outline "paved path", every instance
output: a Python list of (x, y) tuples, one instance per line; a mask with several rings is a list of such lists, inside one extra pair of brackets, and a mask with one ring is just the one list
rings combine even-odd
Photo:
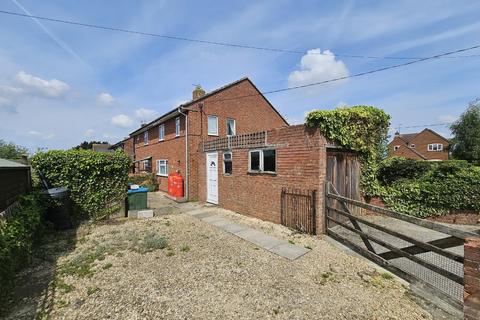
[(209, 224), (217, 227), (227, 232), (235, 235), (264, 249), (293, 261), (310, 251), (305, 248), (291, 244), (286, 241), (268, 235), (263, 232), (257, 230), (249, 227), (243, 224), (233, 222), (230, 220), (215, 214), (215, 208), (202, 208), (184, 212), (187, 214), (197, 218)]

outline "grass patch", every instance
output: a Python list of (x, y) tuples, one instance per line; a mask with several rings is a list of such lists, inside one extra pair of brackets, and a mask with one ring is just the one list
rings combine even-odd
[(190, 251), (190, 247), (187, 245), (183, 245), (180, 250), (183, 252), (187, 252)]
[(74, 286), (66, 283), (60, 278), (56, 278), (54, 281), (54, 285), (57, 289), (62, 291), (64, 293), (68, 293), (74, 290), (75, 288)]
[(381, 274), (382, 278), (389, 280), (389, 279), (393, 279), (394, 277), (391, 273), (385, 272), (384, 272)]

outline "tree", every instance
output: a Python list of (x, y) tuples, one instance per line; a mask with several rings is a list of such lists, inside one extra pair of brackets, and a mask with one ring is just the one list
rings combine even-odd
[(467, 109), (454, 124), (451, 125), (450, 128), (453, 134), (452, 145), (452, 154), (455, 159), (460, 159), (475, 163), (480, 164), (480, 99), (477, 99), (469, 103), (469, 107)]
[(14, 160), (19, 159), (24, 155), (28, 155), (28, 149), (24, 147), (16, 145), (13, 143), (8, 143), (3, 140), (0, 139), (0, 158)]
[(72, 149), (77, 150), (82, 149), (87, 150), (91, 150), (94, 143), (95, 144), (106, 144), (109, 142), (92, 141), (86, 142), (88, 141), (85, 141), (83, 142), (77, 146), (76, 146)]

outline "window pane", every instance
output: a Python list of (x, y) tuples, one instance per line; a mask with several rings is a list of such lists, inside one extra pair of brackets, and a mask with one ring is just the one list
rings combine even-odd
[(255, 171), (261, 170), (260, 169), (260, 151), (250, 152), (250, 170)]
[(227, 122), (227, 135), (235, 135), (235, 120), (231, 119), (228, 119)]
[(162, 140), (164, 139), (164, 125), (160, 125), (159, 130), (159, 139)]
[(217, 117), (213, 116), (208, 116), (208, 133), (211, 134), (218, 134), (217, 121)]
[(179, 136), (180, 134), (180, 119), (178, 116), (175, 121), (176, 129), (176, 136)]
[(231, 160), (232, 158), (232, 157), (231, 153), (224, 153), (224, 159), (227, 160)]
[(274, 172), (276, 171), (276, 154), (275, 150), (264, 150), (263, 153), (263, 160), (264, 166), (263, 171), (267, 171)]
[(231, 174), (232, 172), (232, 161), (224, 161), (224, 166), (225, 174)]

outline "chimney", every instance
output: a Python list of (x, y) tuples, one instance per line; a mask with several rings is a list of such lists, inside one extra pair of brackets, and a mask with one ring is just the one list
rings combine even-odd
[(193, 100), (199, 99), (201, 97), (205, 95), (205, 91), (202, 89), (200, 85), (196, 85), (194, 91), (193, 89), (192, 96)]
[(141, 123), (141, 128), (145, 127), (147, 124), (148, 123)]
[(395, 136), (399, 136), (400, 134), (401, 133), (397, 130), (395, 133)]

